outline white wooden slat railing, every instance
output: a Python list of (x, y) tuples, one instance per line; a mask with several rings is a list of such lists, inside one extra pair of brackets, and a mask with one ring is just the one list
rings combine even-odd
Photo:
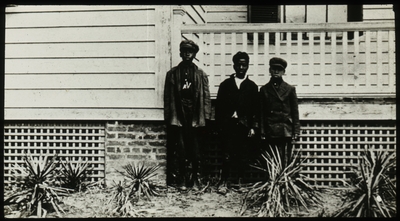
[(210, 76), (211, 94), (215, 96), (220, 83), (234, 71), (232, 65), (232, 56), (238, 51), (246, 51), (250, 56), (250, 62), (249, 75), (260, 87), (269, 81), (268, 63), (269, 59), (275, 56), (284, 58), (289, 62), (284, 78), (289, 83), (296, 86), (299, 97), (395, 97), (395, 22), (350, 22), (348, 23), (294, 24), (283, 23), (275, 24), (213, 24), (181, 25), (181, 35), (201, 36), (199, 43), (202, 55), (199, 61), (200, 65)]

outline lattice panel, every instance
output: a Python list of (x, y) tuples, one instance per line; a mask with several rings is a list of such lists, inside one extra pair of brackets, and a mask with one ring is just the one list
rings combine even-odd
[[(302, 173), (310, 178), (310, 184), (317, 186), (339, 186), (343, 185), (342, 179), (348, 181), (349, 177), (347, 173), (351, 171), (350, 165), (359, 165), (359, 158), (365, 147), (370, 147), (378, 150), (382, 150), (392, 152), (396, 152), (396, 128), (395, 121), (354, 121), (350, 122), (346, 121), (342, 122), (338, 121), (326, 122), (302, 122), (302, 134), (300, 140), (296, 145), (296, 148), (301, 148), (303, 158), (308, 157), (304, 165)], [(394, 175), (396, 171), (392, 171)]]
[(10, 170), (15, 163), (22, 165), (25, 153), (29, 153), (35, 157), (42, 155), (53, 156), (56, 154), (63, 160), (68, 157), (73, 163), (79, 162), (80, 160), (84, 161), (88, 160), (94, 169), (91, 176), (91, 181), (98, 181), (105, 177), (105, 153), (104, 149), (105, 137), (105, 131), (104, 124), (100, 123), (5, 123), (4, 128), (4, 182), (7, 186), (14, 178), (10, 175)]

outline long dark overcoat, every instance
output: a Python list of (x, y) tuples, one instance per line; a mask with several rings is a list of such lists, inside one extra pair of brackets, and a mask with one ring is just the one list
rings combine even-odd
[[(166, 77), (164, 89), (164, 119), (167, 125), (173, 125), (181, 127), (183, 123), (183, 107), (181, 101), (182, 82), (180, 76), (180, 69), (178, 65), (167, 72)], [(208, 78), (205, 72), (194, 64), (193, 63), (195, 72), (194, 75), (194, 83), (195, 89), (193, 102), (194, 106), (193, 119), (191, 123), (191, 127), (201, 127), (206, 125), (206, 119), (209, 120), (211, 116), (211, 103)]]
[(300, 133), (300, 126), (297, 95), (295, 87), (290, 85), (283, 81), (277, 90), (270, 81), (265, 85), (260, 88), (259, 96), (260, 102), (260, 132), (270, 138), (275, 138), (292, 137), (292, 135)]

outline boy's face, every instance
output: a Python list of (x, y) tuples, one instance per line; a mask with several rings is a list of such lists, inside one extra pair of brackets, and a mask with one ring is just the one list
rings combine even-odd
[(277, 66), (271, 66), (269, 69), (269, 71), (272, 77), (277, 78), (282, 78), (283, 74), (284, 76), (285, 71), (286, 70), (281, 67)]
[(195, 54), (193, 49), (187, 48), (182, 48), (180, 54), (180, 56), (184, 62), (192, 62), (195, 57), (196, 54)]
[(236, 76), (241, 79), (243, 79), (246, 74), (246, 73), (248, 69), (249, 65), (246, 59), (242, 58), (240, 59), (235, 63), (234, 64), (234, 69), (236, 73)]

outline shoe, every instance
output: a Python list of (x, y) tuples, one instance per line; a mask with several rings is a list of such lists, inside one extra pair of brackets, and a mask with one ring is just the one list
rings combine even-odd
[(180, 191), (186, 191), (187, 189), (188, 188), (184, 185), (178, 185), (176, 188)]
[(181, 191), (186, 191), (187, 189), (187, 188), (184, 183), (181, 183), (177, 185), (176, 188)]
[(195, 179), (194, 182), (192, 189), (192, 190), (197, 191), (199, 191), (201, 188), (200, 181), (197, 179)]
[(224, 195), (228, 192), (228, 188), (224, 186), (221, 187), (220, 186), (217, 190), (217, 193)]

